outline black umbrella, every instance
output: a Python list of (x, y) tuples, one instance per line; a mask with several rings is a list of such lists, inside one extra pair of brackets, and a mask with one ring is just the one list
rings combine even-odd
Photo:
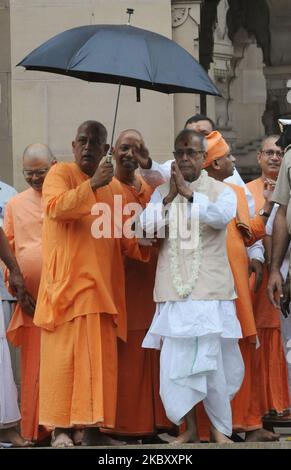
[(71, 29), (54, 36), (25, 57), (18, 65), (30, 70), (50, 72), (70, 76), (91, 82), (101, 82), (119, 84), (119, 88), (112, 135), (111, 148), (113, 143), (115, 125), (121, 85), (133, 86), (137, 88), (137, 95), (139, 99), (140, 87), (165, 93), (200, 93), (221, 96), (218, 90), (199, 63), (184, 49), (175, 42), (157, 33), (127, 25), (89, 25)]

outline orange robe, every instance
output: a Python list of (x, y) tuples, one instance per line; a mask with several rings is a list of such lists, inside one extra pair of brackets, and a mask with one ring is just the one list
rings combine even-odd
[[(4, 225), (5, 232), (23, 274), (27, 288), (33, 297), (37, 299), (42, 263), (42, 217), (41, 194), (31, 188), (13, 197), (6, 206)], [(39, 433), (38, 424), (39, 369), (40, 355), (40, 329), (33, 324), (33, 319), (24, 313), (17, 304), (7, 332), (8, 340), (16, 347), (21, 346), (21, 433), (24, 438), (30, 440), (36, 440), (43, 435)]]
[[(117, 405), (116, 424), (113, 431), (115, 434), (140, 436), (154, 433), (157, 428), (169, 428), (173, 425), (167, 420), (159, 394), (159, 350), (144, 349), (140, 346), (151, 323), (155, 309), (155, 304), (153, 300), (153, 292), (158, 252), (157, 248), (152, 250), (150, 263), (142, 263), (133, 259), (125, 258), (125, 280), (127, 323), (128, 332), (126, 343), (118, 341), (118, 382)], [(122, 192), (127, 203), (138, 203), (144, 208), (150, 199), (153, 190), (140, 176), (141, 187), (139, 193), (134, 186), (123, 184), (115, 178), (110, 185), (114, 188), (114, 192)]]
[[(254, 318), (248, 272), (248, 258), (246, 247), (252, 244), (257, 240), (262, 238), (265, 234), (265, 226), (260, 216), (256, 216), (250, 220), (248, 205), (244, 189), (238, 186), (231, 184), (232, 189), (236, 192), (237, 200), (237, 216), (227, 225), (227, 248), (228, 256), (233, 275), (238, 298), (235, 300), (236, 304), (237, 316), (241, 324), (243, 336), (239, 343), (245, 366), (245, 373), (243, 382), (240, 389), (232, 401), (233, 425), (233, 430), (238, 431), (247, 430), (248, 426), (248, 416), (251, 399), (252, 359), (255, 350), (256, 334), (256, 327)], [(205, 441), (209, 440), (210, 423), (203, 408), (200, 403), (196, 410), (200, 440)]]
[[(84, 425), (100, 425), (104, 427), (113, 428), (115, 424), (117, 377), (117, 336), (126, 339), (126, 326), (123, 255), (127, 255), (140, 259), (148, 260), (149, 249), (140, 250), (135, 239), (113, 238), (114, 222), (114, 196), (112, 187), (107, 185), (93, 192), (90, 185), (89, 177), (80, 170), (76, 163), (58, 163), (50, 169), (43, 186), (43, 202), (45, 210), (45, 216), (43, 228), (43, 267), (34, 322), (42, 328), (40, 372), (40, 422), (48, 426), (57, 427), (70, 427)], [(110, 232), (98, 238), (97, 225)], [(100, 225), (100, 215), (105, 217)], [(97, 202), (102, 204), (97, 207)]]
[[(253, 365), (252, 390), (252, 394), (251, 407), (249, 417), (249, 429), (256, 429), (256, 424), (259, 419), (271, 410), (275, 410), (280, 413), (289, 408), (290, 404), (289, 400), (287, 367), (282, 344), (282, 340), (280, 328), (280, 312), (272, 306), (267, 295), (268, 271), (266, 265), (264, 265), (263, 279), (261, 287), (257, 293), (253, 293), (253, 307), (260, 346), (255, 352)], [(264, 185), (263, 180), (261, 177), (247, 184), (247, 185), (254, 199), (256, 213), (264, 204), (264, 199), (263, 195)], [(251, 288), (253, 292), (254, 279), (251, 279)]]

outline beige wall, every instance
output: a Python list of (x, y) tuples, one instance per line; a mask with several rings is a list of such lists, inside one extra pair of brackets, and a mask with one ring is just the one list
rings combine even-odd
[(5, 0), (0, 0), (0, 83), (0, 152), (1, 164), (0, 179), (9, 183), (12, 184), (13, 180), (12, 140), (11, 135), (11, 72), (10, 49), (10, 18), (9, 1)]
[[(171, 4), (170, 0), (83, 0), (11, 0), (11, 49), (12, 71), (12, 114), (13, 136), (14, 182), (18, 190), (25, 187), (21, 173), (21, 157), (23, 150), (29, 143), (40, 141), (48, 144), (59, 159), (71, 159), (71, 143), (78, 125), (86, 119), (98, 119), (111, 131), (117, 90), (117, 86), (112, 85), (87, 83), (76, 79), (46, 73), (27, 71), (15, 66), (23, 57), (43, 42), (61, 31), (80, 25), (109, 23), (118, 24), (127, 22), (126, 7), (135, 8), (132, 25), (152, 30), (171, 37)], [(121, 93), (120, 109), (116, 132), (129, 127), (136, 127), (142, 132), (153, 157), (161, 161), (168, 159), (171, 154), (173, 143), (173, 97), (151, 91), (141, 90), (141, 103), (136, 102), (135, 88), (123, 87)]]

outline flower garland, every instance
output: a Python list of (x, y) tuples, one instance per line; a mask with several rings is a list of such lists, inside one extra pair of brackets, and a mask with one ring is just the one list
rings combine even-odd
[[(186, 283), (182, 278), (179, 263), (178, 255), (179, 251), (178, 242), (178, 207), (176, 207), (171, 213), (169, 224), (170, 235), (169, 241), (170, 269), (172, 281), (174, 287), (181, 298), (187, 298), (192, 292), (198, 276), (202, 254), (202, 229), (201, 224), (195, 224), (193, 229), (199, 231), (199, 234), (194, 234), (194, 237), (198, 235), (198, 245), (193, 251), (193, 256), (191, 266), (191, 279)], [(204, 193), (207, 192), (208, 182), (208, 173), (203, 169), (200, 176), (197, 181), (197, 185), (195, 191)], [(173, 202), (178, 206), (179, 203), (177, 196)]]

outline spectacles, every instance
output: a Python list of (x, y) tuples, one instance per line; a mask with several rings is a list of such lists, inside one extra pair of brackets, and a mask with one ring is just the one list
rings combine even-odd
[(203, 154), (205, 152), (202, 150), (196, 150), (192, 148), (187, 148), (185, 149), (178, 149), (174, 151), (173, 152), (174, 157), (180, 159), (178, 158), (182, 158), (185, 153), (187, 157), (196, 158), (197, 158), (199, 154)]
[(49, 169), (50, 168), (43, 168), (45, 169), (31, 170), (23, 170), (23, 174), (25, 178), (30, 178), (34, 175), (38, 177), (40, 177), (45, 176)]
[(135, 145), (130, 145), (122, 144), (119, 146), (119, 150), (122, 152), (128, 152), (130, 150), (138, 151), (140, 149)]
[(284, 151), (278, 150), (269, 149), (267, 150), (261, 150), (261, 153), (263, 153), (267, 155), (269, 157), (273, 157), (275, 155), (280, 158), (283, 158), (284, 154)]

